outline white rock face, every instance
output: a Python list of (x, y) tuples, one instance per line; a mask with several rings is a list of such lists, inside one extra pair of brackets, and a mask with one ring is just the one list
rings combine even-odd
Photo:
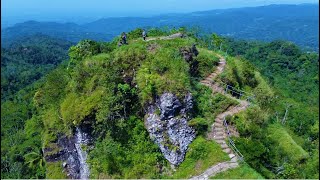
[[(160, 148), (165, 157), (171, 164), (176, 165), (180, 164), (184, 160), (185, 154), (188, 148), (188, 145), (192, 142), (195, 137), (195, 130), (188, 126), (188, 121), (189, 119), (188, 114), (192, 108), (193, 105), (191, 93), (188, 93), (185, 97), (183, 104), (181, 104), (177, 97), (170, 93), (164, 93), (160, 98), (156, 104), (149, 106), (146, 122), (146, 126), (151, 138)], [(156, 114), (156, 110), (160, 110), (160, 115)]]
[(86, 162), (87, 158), (87, 152), (83, 150), (82, 149), (81, 145), (86, 145), (88, 140), (88, 138), (86, 138), (86, 134), (82, 132), (80, 128), (77, 127), (76, 130), (76, 141), (75, 145), (77, 152), (79, 161), (80, 173), (80, 179), (88, 179), (90, 174), (89, 168)]

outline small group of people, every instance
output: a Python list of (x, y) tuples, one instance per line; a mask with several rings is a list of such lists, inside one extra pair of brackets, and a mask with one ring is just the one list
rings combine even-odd
[[(128, 44), (127, 41), (127, 34), (124, 32), (122, 32), (120, 42), (119, 40), (118, 46), (119, 46), (123, 45)], [(143, 28), (142, 37), (145, 42), (147, 35), (147, 34), (145, 30)]]

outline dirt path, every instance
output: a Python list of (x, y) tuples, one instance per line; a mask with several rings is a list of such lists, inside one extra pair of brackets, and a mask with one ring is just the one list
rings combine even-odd
[[(228, 108), (226, 111), (218, 115), (217, 116), (214, 123), (211, 127), (210, 131), (207, 135), (209, 139), (213, 139), (220, 145), (224, 152), (228, 154), (231, 160), (225, 162), (219, 163), (209, 168), (203, 173), (198, 176), (193, 177), (190, 179), (207, 179), (212, 176), (216, 175), (217, 173), (225, 171), (229, 169), (238, 167), (237, 157), (231, 148), (226, 144), (227, 133), (223, 124), (223, 120), (226, 115), (233, 115), (247, 108), (249, 104), (247, 101), (237, 99), (228, 94), (224, 93), (224, 88), (220, 87), (219, 84), (215, 83), (213, 79), (221, 73), (222, 73), (224, 69), (226, 64), (226, 60), (220, 56), (220, 61), (218, 66), (216, 70), (206, 78), (201, 81), (202, 84), (211, 88), (214, 93), (221, 93), (230, 98), (237, 100), (240, 104), (236, 106)], [(237, 136), (239, 135), (236, 130), (230, 129), (230, 133)]]
[(146, 38), (146, 41), (159, 40), (168, 40), (177, 38), (181, 38), (182, 37), (182, 33), (176, 33), (168, 36), (156, 37)]

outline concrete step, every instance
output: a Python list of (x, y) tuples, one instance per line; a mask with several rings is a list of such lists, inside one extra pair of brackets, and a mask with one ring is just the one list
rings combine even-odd
[(225, 140), (214, 140), (219, 144), (226, 144)]
[(223, 118), (220, 118), (216, 117), (215, 122), (223, 122), (224, 121)]
[(214, 139), (217, 140), (224, 140), (226, 138), (223, 136), (215, 136)]
[(233, 162), (237, 162), (238, 159), (235, 155), (233, 158), (232, 157), (230, 161)]
[(215, 133), (215, 135), (220, 136), (224, 136), (226, 134), (222, 131), (219, 131)]
[(224, 115), (224, 113), (220, 114), (215, 118), (222, 119), (223, 119)]
[(239, 164), (236, 162), (231, 162), (233, 163), (229, 163), (229, 167), (232, 168), (234, 168), (238, 166)]
[(228, 154), (232, 153), (232, 150), (229, 148), (225, 148), (227, 149), (223, 149), (224, 152)]
[(217, 122), (216, 120), (215, 125), (216, 126), (222, 127), (223, 125), (223, 123), (221, 122)]
[(202, 81), (199, 83), (211, 85), (211, 82), (206, 81)]
[(204, 85), (208, 87), (210, 87), (210, 84), (206, 83), (201, 83)]
[(228, 145), (226, 144), (220, 144), (220, 146), (224, 149), (228, 148)]
[(232, 158), (236, 156), (234, 154), (230, 154), (228, 155), (231, 160)]
[(222, 127), (216, 127), (215, 125), (214, 129), (216, 132), (219, 131), (224, 131), (224, 128)]

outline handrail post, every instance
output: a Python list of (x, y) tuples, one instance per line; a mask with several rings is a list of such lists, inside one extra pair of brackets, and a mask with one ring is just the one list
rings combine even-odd
[(223, 118), (223, 123), (227, 131), (227, 136), (229, 143), (230, 147), (238, 157), (240, 161), (244, 161), (243, 156), (241, 153), (236, 147), (232, 139), (231, 139), (229, 130), (228, 125), (226, 121), (225, 115)]

